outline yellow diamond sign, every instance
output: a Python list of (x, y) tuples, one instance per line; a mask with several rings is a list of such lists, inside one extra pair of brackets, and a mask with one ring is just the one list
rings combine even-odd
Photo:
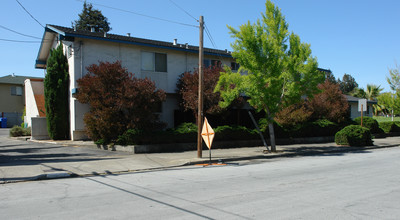
[(211, 149), (211, 146), (215, 135), (214, 131), (210, 125), (209, 124), (207, 118), (205, 118), (201, 134), (204, 141), (209, 149)]

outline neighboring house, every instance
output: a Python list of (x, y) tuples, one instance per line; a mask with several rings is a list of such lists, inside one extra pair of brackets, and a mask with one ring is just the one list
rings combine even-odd
[[(74, 97), (74, 93), (79, 91), (77, 80), (83, 77), (86, 73), (86, 67), (92, 64), (96, 64), (100, 61), (116, 62), (118, 59), (128, 71), (134, 73), (136, 77), (143, 78), (147, 77), (153, 80), (158, 88), (163, 89), (167, 94), (167, 99), (162, 105), (160, 112), (160, 119), (167, 124), (168, 127), (174, 127), (174, 115), (179, 108), (178, 103), (178, 97), (176, 94), (176, 85), (179, 75), (187, 71), (192, 71), (198, 67), (198, 54), (199, 48), (186, 44), (179, 44), (176, 39), (170, 42), (165, 42), (119, 35), (77, 30), (70, 28), (53, 25), (47, 25), (45, 31), (39, 51), (35, 67), (42, 69), (46, 69), (46, 64), (49, 57), (50, 50), (54, 48), (62, 41), (65, 53), (68, 59), (70, 79), (70, 116), (71, 140), (77, 140), (86, 138), (83, 119), (84, 114), (89, 110), (89, 106), (79, 103)], [(218, 63), (232, 67), (235, 69), (239, 66), (235, 64), (230, 52), (226, 50), (217, 50), (204, 48), (204, 62), (205, 66), (213, 65)]]
[(0, 117), (4, 116), (7, 120), (7, 127), (11, 127), (15, 125), (21, 125), (22, 121), (21, 117), (22, 117), (25, 106), (24, 80), (29, 79), (33, 79), (37, 77), (19, 76), (12, 74), (13, 75), (8, 75), (0, 78)]
[[(353, 119), (354, 119), (361, 116), (361, 113), (358, 108), (358, 101), (363, 98), (359, 98), (347, 95), (344, 95), (348, 101), (349, 107), (350, 118)], [(363, 114), (363, 116), (366, 116), (373, 117), (373, 104), (377, 104), (377, 101), (375, 101), (367, 100), (367, 105), (366, 109)]]

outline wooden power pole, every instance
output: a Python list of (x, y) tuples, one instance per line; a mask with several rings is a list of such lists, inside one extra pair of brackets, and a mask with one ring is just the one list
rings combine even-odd
[(199, 79), (198, 100), (198, 113), (197, 122), (198, 127), (197, 148), (197, 156), (198, 158), (202, 158), (202, 139), (201, 135), (203, 118), (203, 32), (204, 20), (203, 16), (200, 16), (200, 20), (199, 21), (200, 25), (199, 30), (200, 30), (199, 35), (199, 65)]

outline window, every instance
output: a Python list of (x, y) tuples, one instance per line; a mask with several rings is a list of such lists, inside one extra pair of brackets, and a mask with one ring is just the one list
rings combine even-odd
[(221, 66), (221, 61), (217, 60), (204, 59), (203, 62), (204, 67), (207, 68), (211, 66)]
[(14, 86), (12, 87), (11, 88), (11, 95), (16, 96), (22, 96), (22, 87), (18, 86)]
[(167, 72), (167, 54), (158, 53), (146, 52), (142, 52), (142, 54), (141, 69), (145, 71), (165, 72)]
[(239, 69), (240, 65), (239, 64), (235, 62), (231, 62), (231, 70), (233, 70), (234, 71)]

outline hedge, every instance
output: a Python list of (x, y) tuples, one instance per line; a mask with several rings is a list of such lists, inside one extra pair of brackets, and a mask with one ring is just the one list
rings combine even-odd
[(371, 146), (373, 145), (371, 133), (369, 129), (368, 128), (362, 127), (359, 125), (350, 125), (337, 132), (335, 136), (335, 141), (337, 145), (362, 146)]

